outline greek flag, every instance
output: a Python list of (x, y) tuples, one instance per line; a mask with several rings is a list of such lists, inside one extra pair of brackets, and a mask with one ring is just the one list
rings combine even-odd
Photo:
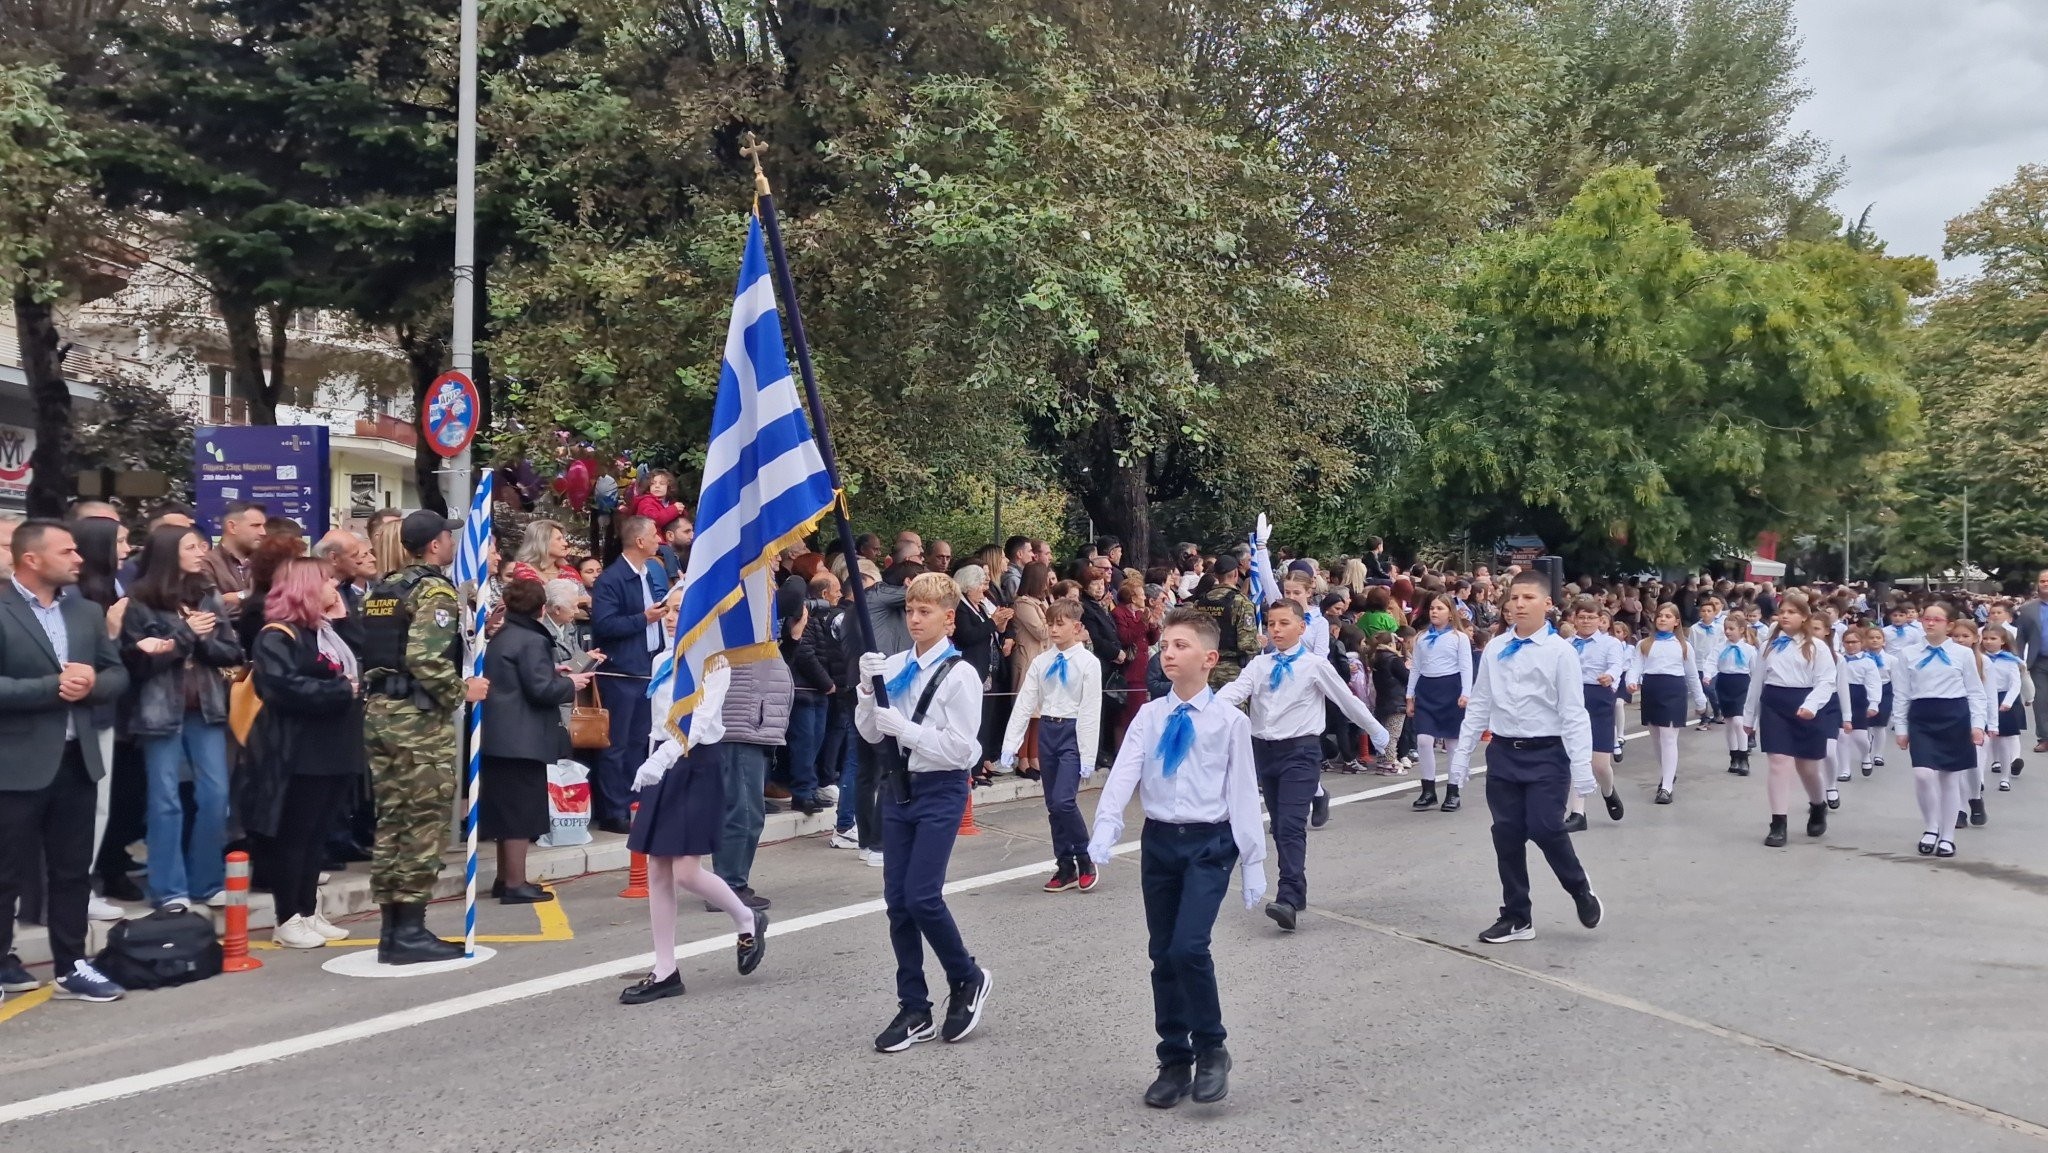
[(672, 646), (656, 664), (648, 693), (665, 734), (687, 744), (690, 716), (697, 701), (707, 659), (722, 652), (733, 666), (778, 657), (770, 576), (775, 555), (804, 537), (831, 511), (836, 498), (789, 366), (760, 221), (750, 223), (725, 349), (697, 512), (696, 529)]

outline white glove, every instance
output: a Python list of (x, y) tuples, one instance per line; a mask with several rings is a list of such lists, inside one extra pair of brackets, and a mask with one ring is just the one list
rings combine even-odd
[(873, 716), (874, 724), (885, 736), (902, 739), (914, 731), (916, 727), (898, 710), (892, 707), (875, 709)]
[(1017, 753), (1013, 752), (1004, 755), (999, 759), (998, 763), (1001, 768), (1006, 771), (1014, 771), (1018, 757)]
[(1087, 851), (1090, 858), (1099, 874), (1107, 865), (1112, 855), (1113, 845), (1106, 842), (1091, 842)]
[(1243, 890), (1246, 911), (1256, 910), (1266, 894), (1266, 883), (1262, 869), (1246, 871)]
[(887, 659), (883, 654), (870, 652), (862, 655), (859, 659), (860, 683), (863, 689), (869, 688), (875, 678), (883, 676)]
[(677, 741), (669, 740), (662, 743), (638, 769), (633, 780), (632, 789), (636, 792), (656, 785), (680, 757), (681, 747)]

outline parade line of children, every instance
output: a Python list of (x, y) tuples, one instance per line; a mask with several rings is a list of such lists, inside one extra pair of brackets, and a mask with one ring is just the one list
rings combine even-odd
[[(1883, 727), (1908, 754), (1924, 826), (1920, 855), (1954, 857), (1956, 829), (1984, 823), (1987, 776), (2019, 773), (2025, 674), (2003, 621), (1979, 629), (1938, 600), (1865, 629), (1788, 591), (1768, 626), (1709, 597), (1689, 629), (1672, 603), (1655, 604), (1639, 642), (1591, 596), (1554, 606), (1549, 577), (1524, 571), (1508, 581), (1497, 633), (1475, 650), (1470, 625), (1448, 596), (1427, 601), (1399, 674), (1381, 693), (1358, 692), (1361, 668), (1307, 642), (1335, 631), (1308, 604), (1306, 583), (1264, 606), (1263, 650), (1216, 686), (1220, 635), (1215, 615), (1180, 607), (1163, 616), (1156, 659), (1171, 690), (1137, 708), (1117, 749), (1089, 829), (1077, 793), (1094, 769), (1103, 720), (1102, 665), (1088, 650), (1080, 606), (1058, 600), (1045, 613), (1051, 646), (1031, 659), (1001, 746), (1001, 763), (1013, 765), (1033, 719), (1056, 870), (1044, 890), (1094, 892), (1116, 849), (1133, 796), (1143, 812), (1137, 868), (1150, 957), (1158, 1074), (1142, 1096), (1154, 1108), (1224, 1099), (1231, 1069), (1210, 937), (1236, 869), (1247, 911), (1264, 899), (1267, 820), (1278, 860), (1278, 889), (1265, 915), (1291, 934), (1307, 906), (1306, 831), (1327, 817), (1320, 801), (1326, 731), (1356, 728), (1383, 759), (1403, 721), (1414, 735), (1424, 768), (1416, 810), (1437, 809), (1435, 749), (1451, 746), (1443, 811), (1453, 811), (1480, 746), (1502, 904), (1479, 941), (1495, 945), (1535, 937), (1526, 846), (1536, 845), (1588, 930), (1605, 915), (1570, 836), (1586, 829), (1585, 798), (1599, 792), (1611, 821), (1625, 817), (1615, 782), (1624, 700), (1637, 696), (1658, 751), (1657, 805), (1677, 798), (1678, 734), (1692, 718), (1726, 728), (1730, 773), (1748, 776), (1753, 749), (1767, 758), (1768, 846), (1786, 845), (1794, 792), (1807, 800), (1806, 836), (1824, 836), (1842, 784), (1881, 765)], [(968, 950), (943, 897), (948, 865), (981, 751), (982, 685), (950, 642), (960, 592), (950, 577), (926, 572), (904, 590), (910, 650), (861, 657), (855, 725), (862, 740), (889, 748), (881, 786), (884, 900), (895, 962), (897, 1013), (873, 1044), (892, 1053), (929, 1040), (964, 1041), (980, 1024), (994, 981)], [(764, 957), (768, 922), (698, 864), (715, 843), (720, 796), (716, 717), (727, 671), (713, 668), (704, 690), (710, 713), (688, 754), (661, 731), (636, 783), (644, 792), (631, 843), (652, 861), (654, 970), (620, 999), (638, 1005), (683, 992), (674, 960), (676, 890), (689, 890), (734, 918), (740, 973), (753, 973)], [(923, 960), (928, 944), (942, 967), (950, 994), (942, 1025), (934, 1021)], [(1364, 697), (1394, 696), (1399, 708), (1372, 708)]]

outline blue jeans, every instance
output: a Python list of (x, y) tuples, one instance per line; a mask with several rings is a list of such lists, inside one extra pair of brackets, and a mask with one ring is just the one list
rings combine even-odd
[(1159, 1037), (1156, 1053), (1161, 1066), (1192, 1063), (1198, 1054), (1223, 1044), (1226, 1038), (1210, 945), (1213, 927), (1239, 855), (1229, 823), (1173, 824), (1146, 819), (1141, 834), (1140, 881), (1147, 928), (1156, 1031)]
[[(224, 888), (224, 849), (228, 801), (228, 775), (225, 724), (207, 724), (197, 711), (187, 711), (178, 734), (140, 737), (147, 779), (146, 843), (148, 852), (148, 897), (157, 906), (173, 898), (206, 900)], [(191, 764), (196, 812), (188, 839), (184, 831), (184, 807), (179, 788), (182, 766)]]
[(825, 739), (829, 699), (818, 694), (796, 693), (794, 698), (787, 736), (790, 770), (792, 782), (790, 789), (793, 801), (808, 802), (821, 784), (820, 755)]
[(857, 814), (859, 750), (862, 744), (854, 724), (853, 693), (835, 694), (832, 699), (820, 764), (820, 778), (836, 782), (839, 792), (834, 830), (844, 833), (855, 828)]
[(929, 1011), (932, 1007), (924, 970), (924, 943), (929, 943), (950, 984), (974, 979), (980, 970), (965, 946), (943, 897), (947, 868), (967, 802), (969, 786), (966, 770), (910, 773), (910, 798), (900, 801), (886, 785), (880, 801), (884, 867), (884, 896), (892, 946), (897, 964), (896, 981), (900, 1009)]
[(736, 891), (746, 889), (765, 819), (765, 788), (767, 771), (774, 749), (769, 746), (732, 743), (722, 745), (727, 751), (723, 761), (725, 819), (718, 848), (713, 856), (713, 871)]

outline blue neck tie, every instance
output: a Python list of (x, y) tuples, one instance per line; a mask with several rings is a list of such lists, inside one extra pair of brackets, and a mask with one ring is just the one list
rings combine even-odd
[(1739, 669), (1746, 668), (1746, 657), (1740, 647), (1732, 647), (1730, 651), (1733, 653), (1735, 666)]
[(1658, 630), (1655, 635), (1658, 640), (1669, 640), (1674, 639), (1675, 634), (1673, 632), (1664, 630)]
[(1525, 638), (1518, 636), (1513, 636), (1501, 652), (1498, 660), (1505, 661), (1512, 657), (1522, 648), (1535, 644), (1535, 638)]
[(1893, 626), (1893, 632), (1897, 638), (1903, 640), (1907, 632), (1907, 627), (1903, 625)]
[(1926, 654), (1917, 664), (1916, 668), (1924, 668), (1931, 662), (1938, 659), (1945, 665), (1953, 667), (1952, 663), (1943, 647), (1937, 646), (1929, 649)]
[(1885, 667), (1882, 654), (1878, 652), (1873, 652), (1868, 654), (1873, 662), (1881, 669)]
[(1045, 675), (1048, 680), (1056, 680), (1064, 687), (1068, 682), (1068, 673), (1069, 663), (1065, 654), (1062, 652), (1057, 654), (1055, 658), (1050, 664)]
[[(886, 682), (885, 689), (894, 704), (899, 698), (908, 693), (922, 669), (913, 651), (907, 658), (904, 666), (895, 677)], [(950, 642), (945, 642), (929, 657), (931, 666), (939, 664), (953, 652)]]
[(1781, 651), (1790, 645), (1792, 638), (1786, 635), (1780, 635), (1771, 641), (1770, 647), (1772, 652)]
[(1431, 627), (1427, 632), (1425, 636), (1426, 643), (1433, 646), (1442, 635), (1451, 630), (1444, 628)]
[(1591, 643), (1592, 637), (1574, 637), (1571, 642), (1575, 649), (1582, 654), (1587, 645)]
[(1269, 686), (1270, 690), (1277, 691), (1291, 672), (1292, 666), (1306, 650), (1298, 649), (1291, 654), (1273, 653), (1273, 666)]
[(1195, 737), (1195, 729), (1190, 714), (1195, 707), (1190, 703), (1181, 703), (1172, 712), (1164, 728), (1157, 750), (1157, 755), (1162, 765), (1162, 774), (1169, 778), (1173, 777), (1192, 749)]

